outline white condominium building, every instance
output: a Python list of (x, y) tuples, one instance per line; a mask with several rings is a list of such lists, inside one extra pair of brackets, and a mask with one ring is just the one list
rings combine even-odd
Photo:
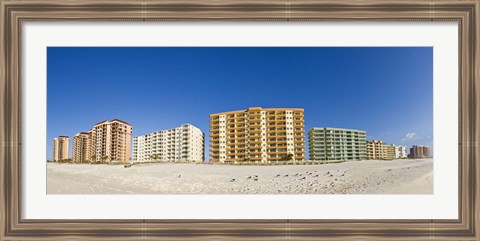
[(190, 124), (184, 124), (180, 127), (166, 130), (162, 130), (141, 136), (137, 136), (133, 138), (133, 161), (141, 162), (150, 161), (179, 162), (204, 162), (204, 135), (200, 129)]
[(405, 146), (396, 146), (395, 149), (395, 157), (396, 159), (407, 158), (407, 147)]

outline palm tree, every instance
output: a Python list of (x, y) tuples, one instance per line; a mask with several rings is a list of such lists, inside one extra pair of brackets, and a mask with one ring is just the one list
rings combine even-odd
[(102, 156), (101, 158), (103, 162), (109, 158), (108, 156)]
[(293, 160), (293, 154), (292, 153), (288, 153), (287, 156), (287, 161)]
[(155, 161), (157, 161), (160, 156), (160, 154), (154, 154), (150, 155), (151, 156), (149, 157)]

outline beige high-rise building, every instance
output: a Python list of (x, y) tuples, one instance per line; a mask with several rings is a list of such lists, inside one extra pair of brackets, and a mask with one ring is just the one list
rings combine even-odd
[(304, 127), (304, 110), (300, 108), (269, 108), (253, 107), (246, 110), (242, 110), (211, 114), (210, 119), (210, 161), (223, 163), (228, 162), (270, 162), (290, 160), (305, 160)]
[(385, 159), (386, 154), (387, 152), (384, 144), (383, 141), (375, 140), (371, 140), (373, 141), (367, 141), (367, 158), (370, 159), (380, 160)]
[(423, 149), (422, 152), (424, 158), (429, 158), (431, 157), (430, 152), (430, 147), (428, 146), (423, 146), (422, 149)]
[(58, 161), (65, 160), (69, 158), (69, 137), (67, 136), (60, 136), (55, 138), (54, 137), (53, 150), (53, 161)]
[(396, 146), (394, 145), (386, 145), (385, 148), (385, 154), (384, 159), (390, 160), (395, 159), (395, 154)]
[(95, 162), (126, 162), (130, 160), (132, 127), (129, 123), (116, 119), (109, 121), (106, 120), (96, 124), (89, 132), (91, 139), (91, 160)]
[(82, 133), (77, 133), (73, 138), (73, 153), (72, 158), (73, 162), (83, 162), (90, 161), (91, 159), (91, 139), (90, 134), (85, 132), (80, 132)]

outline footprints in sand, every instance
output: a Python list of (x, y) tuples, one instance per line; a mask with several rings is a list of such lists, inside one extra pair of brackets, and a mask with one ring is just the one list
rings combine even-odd
[(294, 193), (303, 194), (314, 194), (337, 193), (348, 193), (348, 188), (345, 188), (348, 181), (347, 170), (336, 170), (323, 172), (315, 170), (310, 171), (294, 172), (280, 172), (268, 174), (254, 173), (242, 177), (240, 176), (231, 176), (227, 178), (228, 182), (233, 183), (234, 187), (228, 190), (235, 190), (240, 193), (250, 194), (275, 193), (281, 193), (290, 194)]

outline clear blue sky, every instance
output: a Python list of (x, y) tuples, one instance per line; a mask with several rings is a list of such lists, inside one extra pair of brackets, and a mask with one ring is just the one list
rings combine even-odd
[(205, 157), (209, 160), (209, 114), (252, 107), (297, 107), (305, 109), (305, 124), (306, 132), (312, 127), (334, 127), (367, 130), (367, 140), (379, 139), (391, 144), (411, 146), (415, 144), (432, 146), (433, 116), (433, 48), (427, 47), (222, 47), (48, 47), (47, 54), (47, 144), (47, 159), (51, 159), (53, 138), (60, 135), (70, 136), (72, 143), (74, 134), (88, 130), (102, 120), (121, 119), (133, 125), (133, 136), (142, 135), (164, 129), (177, 127), (184, 123), (190, 123), (200, 128), (206, 134)]

